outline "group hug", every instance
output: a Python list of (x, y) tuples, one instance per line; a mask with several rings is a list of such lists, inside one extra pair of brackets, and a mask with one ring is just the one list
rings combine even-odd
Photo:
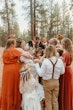
[(26, 43), (22, 38), (19, 38), (9, 37), (7, 40), (5, 48), (2, 56), (3, 62), (3, 70), (2, 79), (1, 98), (1, 110), (73, 110), (73, 94), (72, 96), (73, 90), (73, 83), (72, 79), (73, 75), (72, 69), (73, 53), (73, 48), (72, 41), (68, 38), (61, 38), (63, 39), (59, 41), (58, 39), (54, 37), (50, 39), (48, 39), (45, 37), (41, 38), (37, 37), (35, 37), (31, 40)]

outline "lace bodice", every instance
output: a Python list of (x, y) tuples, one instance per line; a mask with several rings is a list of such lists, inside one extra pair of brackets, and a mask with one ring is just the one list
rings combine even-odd
[(25, 93), (30, 93), (34, 91), (35, 90), (36, 90), (37, 85), (38, 87), (38, 80), (37, 80), (31, 75), (30, 79), (24, 83), (22, 79), (20, 82), (20, 91), (22, 94)]
[[(44, 93), (43, 86), (39, 84), (38, 79), (38, 74), (37, 74), (35, 65), (33, 61), (34, 60), (23, 58), (25, 57), (20, 57), (21, 62), (25, 62), (25, 65), (31, 65), (31, 69), (32, 67), (30, 74), (31, 76), (29, 80), (25, 82), (21, 79), (20, 82), (20, 93), (24, 95), (25, 94), (29, 94), (33, 93), (34, 90), (38, 96), (39, 100), (41, 101), (44, 97)], [(22, 76), (24, 76), (24, 73), (24, 72), (20, 74), (23, 74)], [(26, 76), (25, 79), (23, 80), (26, 80)], [(24, 67), (25, 69), (25, 66)]]
[(32, 66), (31, 75), (32, 73), (35, 78), (37, 74), (36, 70), (35, 65), (32, 59), (28, 59), (23, 57), (22, 55), (20, 58), (21, 63), (22, 62), (25, 62), (26, 65), (31, 65)]

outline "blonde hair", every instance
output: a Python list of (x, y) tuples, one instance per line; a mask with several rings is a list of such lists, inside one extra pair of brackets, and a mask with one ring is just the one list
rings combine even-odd
[(70, 53), (72, 59), (73, 61), (73, 50), (72, 41), (68, 38), (63, 38), (61, 42), (61, 43), (64, 47), (64, 49)]
[(57, 51), (55, 47), (56, 46), (50, 45), (45, 49), (45, 54), (46, 58), (49, 58), (53, 56), (57, 56)]
[(27, 70), (21, 73), (21, 79), (23, 82), (24, 83), (28, 81), (30, 79), (31, 75), (30, 71), (28, 70)]
[(30, 70), (25, 70), (27, 71), (21, 72), (20, 77), (20, 82), (19, 87), (21, 92), (22, 92), (25, 85), (25, 82), (26, 84), (29, 79), (30, 79), (31, 75), (29, 71)]

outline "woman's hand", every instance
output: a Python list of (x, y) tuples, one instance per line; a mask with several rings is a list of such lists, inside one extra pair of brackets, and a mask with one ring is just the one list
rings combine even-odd
[(33, 59), (33, 56), (28, 52), (26, 52), (22, 54), (22, 56), (29, 59)]
[(38, 63), (42, 64), (42, 59), (41, 58), (39, 59), (34, 59), (34, 63)]
[(39, 59), (34, 59), (34, 63), (39, 63)]

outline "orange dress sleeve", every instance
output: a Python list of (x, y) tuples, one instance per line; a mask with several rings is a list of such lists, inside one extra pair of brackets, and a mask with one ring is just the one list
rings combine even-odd
[(17, 62), (19, 58), (22, 54), (20, 51), (15, 48), (12, 47), (4, 51), (3, 56), (3, 62), (6, 63), (13, 63)]

